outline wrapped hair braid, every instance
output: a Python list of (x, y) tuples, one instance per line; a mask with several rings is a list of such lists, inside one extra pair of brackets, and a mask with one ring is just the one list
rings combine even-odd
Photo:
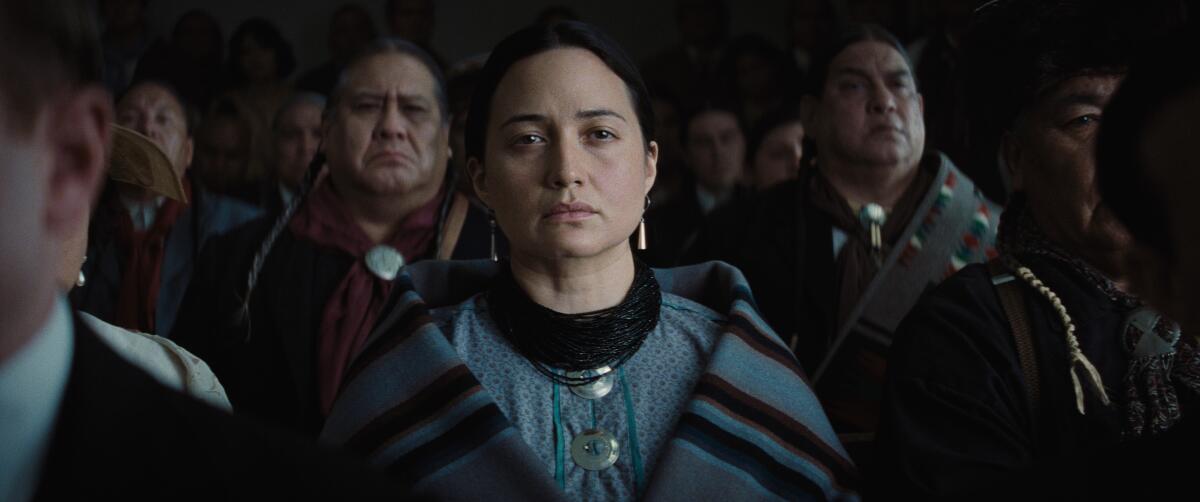
[(251, 336), (250, 321), (250, 300), (262, 269), (270, 252), (278, 238), (282, 233), (315, 184), (320, 170), (325, 163), (325, 156), (318, 145), (318, 152), (311, 161), (295, 196), (282, 210), (264, 239), (252, 262), (246, 283), (246, 287), (241, 306), (234, 320), (236, 325), (242, 322), (247, 322), (245, 341), (249, 341)]
[(1005, 260), (1005, 265), (1024, 281), (1048, 300), (1058, 315), (1064, 327), (1069, 353), (1069, 370), (1074, 387), (1077, 409), (1081, 415), (1085, 413), (1083, 390), (1077, 370), (1082, 369), (1084, 375), (1103, 404), (1107, 407), (1112, 403), (1106, 392), (1101, 378), (1097, 370), (1080, 348), (1075, 332), (1076, 328), (1060, 297), (1040, 280), (1029, 268), (1019, 263), (1015, 258), (1008, 256)]

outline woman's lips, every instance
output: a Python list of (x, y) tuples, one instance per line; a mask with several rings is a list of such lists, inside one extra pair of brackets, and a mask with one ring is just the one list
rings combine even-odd
[(597, 212), (594, 208), (585, 203), (578, 202), (572, 203), (560, 203), (553, 206), (544, 214), (543, 218), (553, 222), (567, 222), (583, 220), (594, 216)]

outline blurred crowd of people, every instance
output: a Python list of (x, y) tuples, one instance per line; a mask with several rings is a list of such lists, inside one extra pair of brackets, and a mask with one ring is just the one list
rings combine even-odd
[(919, 5), (875, 0), (795, 0), (787, 3), (785, 45), (759, 33), (730, 34), (730, 4), (720, 0), (677, 0), (674, 11), (679, 40), (640, 62), (568, 6), (546, 8), (484, 55), (448, 62), (433, 45), (434, 0), (388, 0), (381, 21), (356, 2), (330, 9), (327, 61), (299, 73), (293, 45), (270, 19), (247, 18), (226, 38), (216, 17), (200, 8), (179, 16), (168, 38), (153, 37), (143, 0), (82, 2), (60, 12), (23, 0), (0, 0), (0, 27), (19, 42), (0, 53), (22, 76), (0, 81), (0, 285), (8, 333), (0, 341), (0, 435), (18, 445), (0, 459), (0, 500), (50, 499), (83, 494), (170, 496), (180, 485), (196, 497), (280, 496), (375, 497), (409, 493), (436, 498), (917, 498), (1098, 497), (1172, 494), (1186, 484), (1182, 465), (1163, 461), (1193, 443), (1200, 392), (1193, 229), (1195, 133), (1186, 125), (1200, 89), (1199, 37), (1184, 1), (940, 0)]

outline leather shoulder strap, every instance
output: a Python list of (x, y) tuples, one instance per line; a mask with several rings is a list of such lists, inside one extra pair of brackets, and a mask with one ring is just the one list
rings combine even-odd
[(460, 236), (466, 217), (469, 204), (467, 197), (456, 191), (453, 194), (453, 200), (445, 219), (442, 230), (443, 232), (439, 248), (435, 257), (440, 260), (445, 260), (450, 259)]
[(993, 283), (1011, 328), (1016, 345), (1020, 366), (1024, 379), (1032, 418), (1036, 417), (1040, 404), (1040, 377), (1027, 309), (1019, 282), (996, 258), (988, 262)]

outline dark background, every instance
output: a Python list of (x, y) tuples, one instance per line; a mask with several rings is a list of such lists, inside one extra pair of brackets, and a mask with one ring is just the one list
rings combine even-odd
[[(636, 60), (642, 60), (677, 43), (679, 39), (675, 21), (676, 2), (672, 0), (611, 0), (600, 2), (533, 0), (507, 1), (468, 0), (435, 0), (436, 12), (433, 45), (450, 66), (468, 57), (484, 53), (506, 35), (532, 22), (543, 9), (550, 6), (565, 6), (573, 10), (582, 20), (599, 26), (615, 37)], [(148, 5), (148, 18), (156, 35), (167, 36), (180, 15), (192, 9), (205, 9), (219, 19), (226, 41), (240, 21), (256, 15), (274, 21), (296, 49), (298, 75), (327, 59), (326, 36), (330, 14), (345, 2), (337, 1), (241, 0), (194, 0), (172, 1), (151, 0)], [(788, 23), (791, 0), (742, 0), (726, 2), (730, 11), (730, 36), (751, 32), (763, 34), (784, 48), (790, 46)], [(905, 35), (918, 36), (929, 26), (937, 2), (933, 0), (904, 1), (900, 0), (835, 2), (841, 9), (856, 10), (855, 4), (894, 4), (902, 14), (901, 24), (911, 27)], [(382, 33), (386, 31), (383, 0), (357, 2), (375, 15), (376, 28)]]

